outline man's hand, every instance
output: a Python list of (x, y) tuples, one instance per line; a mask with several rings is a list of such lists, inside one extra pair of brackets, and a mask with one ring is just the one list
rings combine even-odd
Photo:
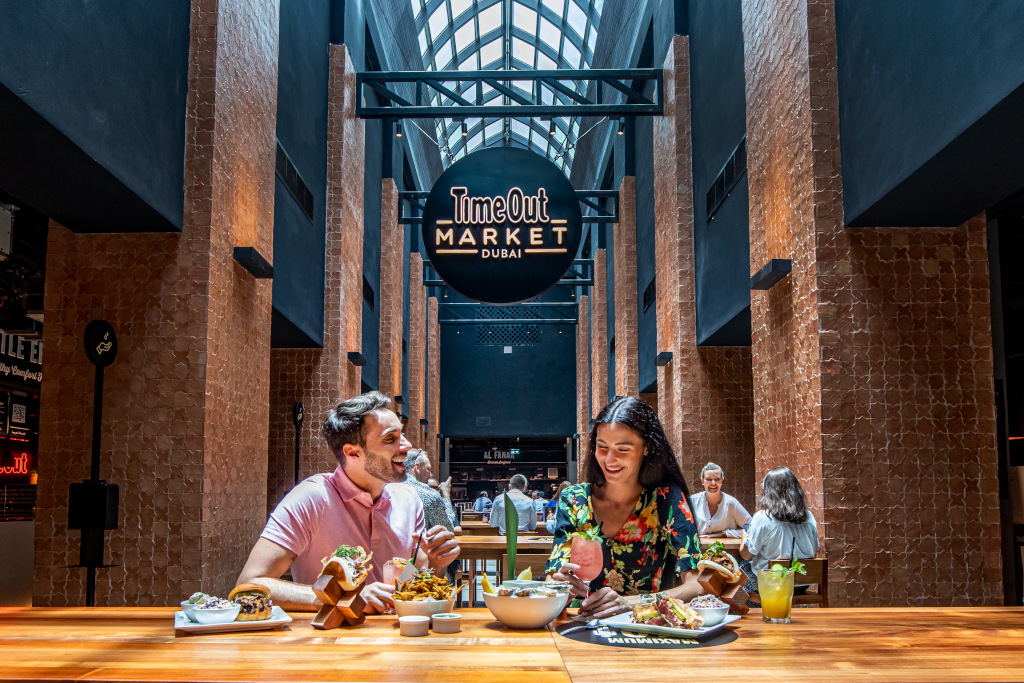
[(366, 584), (360, 594), (365, 603), (364, 613), (370, 614), (385, 613), (388, 607), (393, 605), (393, 599), (392, 595), (395, 591), (395, 585), (378, 582), (369, 584)]
[(452, 478), (450, 475), (445, 481), (439, 484), (439, 491), (442, 497), (446, 499), (450, 499), (450, 493), (452, 482)]
[(440, 525), (436, 525), (424, 533), (420, 548), (426, 554), (428, 562), (435, 572), (442, 570), (458, 557), (461, 550), (455, 538), (453, 532)]

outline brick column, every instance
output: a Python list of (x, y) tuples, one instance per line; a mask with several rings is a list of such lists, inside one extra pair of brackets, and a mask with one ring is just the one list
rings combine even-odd
[(427, 317), (427, 428), (424, 441), (430, 454), (433, 468), (435, 472), (439, 472), (439, 459), (437, 435), (440, 431), (440, 331), (438, 313), (438, 301), (436, 297), (429, 297)]
[(332, 471), (337, 463), (318, 431), (327, 412), (340, 401), (361, 393), (360, 368), (348, 361), (347, 352), (360, 350), (361, 340), (364, 186), (360, 180), (365, 170), (364, 122), (356, 116), (355, 70), (348, 47), (331, 44), (328, 113), (328, 149), (326, 211), (326, 239), (324, 344), (322, 349), (275, 349), (271, 351), (269, 469), (268, 474), (268, 512), (274, 508), (294, 484), (294, 431), (291, 408), (296, 401), (303, 401), (305, 413), (300, 445), (300, 480), (314, 473)]
[(594, 257), (594, 284), (591, 290), (590, 322), (591, 326), (591, 391), (592, 401), (590, 418), (595, 417), (598, 411), (608, 403), (608, 369), (607, 290), (606, 249), (596, 249)]
[(582, 477), (582, 466), (589, 451), (589, 438), (591, 411), (589, 394), (591, 386), (590, 357), (590, 333), (588, 307), (588, 296), (581, 296), (578, 305), (577, 341), (576, 352), (577, 410), (577, 431), (580, 435), (578, 443), (578, 482)]
[(658, 351), (671, 351), (674, 359), (658, 370), (657, 407), (660, 419), (691, 487), (697, 491), (700, 468), (710, 460), (724, 467), (728, 491), (752, 511), (755, 503), (753, 475), (754, 465), (752, 376), (749, 349), (736, 348), (696, 347), (696, 309), (691, 138), (688, 36), (675, 36), (665, 63), (665, 115), (654, 120), (656, 298)]
[[(752, 300), (754, 391), (758, 475), (779, 463), (792, 467), (805, 486), (830, 562), (830, 603), (837, 605), (973, 605), (1002, 603), (1001, 559), (998, 545), (979, 546), (969, 540), (1000, 535), (989, 309), (989, 284), (983, 215), (955, 228), (848, 229), (843, 225), (834, 11), (832, 0), (743, 0), (750, 201), (751, 269), (758, 269), (770, 258), (792, 258), (793, 274)], [(899, 489), (892, 493), (882, 484), (897, 474)]]
[(44, 338), (49, 368), (41, 388), (40, 472), (36, 516), (36, 562), (35, 605), (82, 605), (85, 598), (85, 569), (67, 567), (78, 562), (80, 532), (67, 530), (67, 485), (89, 476), (90, 401), (95, 372), (82, 351), (82, 335), (89, 319), (107, 319), (118, 333), (119, 356), (105, 374), (101, 477), (120, 486), (120, 528), (108, 533), (106, 560), (119, 566), (97, 570), (97, 605), (168, 605), (195, 590), (224, 594), (230, 589), (265, 519), (266, 499), (271, 282), (255, 279), (232, 259), (233, 246), (254, 246), (272, 262), (278, 23), (277, 1), (195, 0), (192, 4), (186, 128), (183, 229), (180, 234), (74, 234), (54, 223), (48, 233)]
[[(427, 444), (423, 437), (425, 432), (419, 420), (425, 416), (426, 398), (426, 366), (425, 362), (426, 348), (426, 289), (423, 284), (423, 260), (420, 253), (415, 252), (410, 255), (410, 315), (409, 338), (409, 395), (407, 401), (409, 420), (406, 434), (412, 444), (418, 448), (426, 448)], [(429, 450), (436, 450), (436, 446), (430, 444)]]
[(615, 224), (613, 242), (615, 318), (614, 322), (615, 342), (615, 395), (636, 396), (639, 391), (637, 284), (636, 215), (636, 200), (635, 177), (625, 176), (619, 189), (620, 199), (620, 222)]
[[(379, 391), (393, 399), (402, 393), (403, 370), (402, 365), (403, 316), (403, 297), (404, 293), (403, 272), (404, 244), (402, 227), (398, 222), (399, 210), (398, 189), (393, 179), (386, 178), (382, 180), (381, 219), (381, 259), (379, 300), (380, 304), (380, 348)], [(392, 400), (392, 407), (399, 413), (400, 407)]]

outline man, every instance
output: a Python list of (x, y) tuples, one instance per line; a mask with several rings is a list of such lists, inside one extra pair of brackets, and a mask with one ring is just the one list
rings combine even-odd
[[(273, 602), (287, 610), (315, 610), (322, 606), (310, 587), (320, 573), (322, 558), (330, 556), (339, 545), (357, 545), (374, 554), (373, 568), (361, 593), (368, 613), (383, 612), (392, 602), (393, 585), (382, 583), (382, 564), (392, 557), (411, 557), (420, 534), (422, 538), (416, 564), (432, 568), (439, 575), (461, 552), (452, 532), (439, 525), (425, 530), (424, 513), (420, 500), (409, 487), (385, 485), (405, 480), (405, 455), (412, 445), (404, 438), (398, 416), (390, 408), (390, 399), (375, 391), (344, 401), (328, 413), (321, 432), (340, 466), (331, 474), (317, 474), (296, 486), (275, 509), (239, 576), (238, 583), (251, 582), (270, 587)], [(292, 582), (280, 578), (290, 566)]]
[(542, 512), (547, 504), (542, 491), (534, 491), (532, 496), (533, 504), (536, 513)]
[[(519, 520), (518, 531), (535, 530), (537, 525), (537, 515), (534, 509), (533, 500), (525, 494), (528, 483), (526, 477), (520, 474), (515, 474), (510, 481), (508, 495), (517, 511)], [(489, 519), (491, 527), (498, 527), (500, 534), (504, 536), (506, 532), (505, 523), (505, 495), (497, 495), (493, 503)]]
[(490, 509), (492, 505), (490, 498), (488, 496), (486, 491), (480, 491), (477, 499), (474, 501), (473, 510), (477, 512), (484, 512)]
[(429, 483), (430, 479), (436, 481), (432, 476), (432, 467), (426, 452), (421, 449), (410, 449), (406, 455), (405, 461), (406, 475), (406, 483), (413, 487), (420, 498), (424, 508), (425, 522), (428, 527), (440, 525), (452, 531), (456, 535), (462, 534), (457, 515), (450, 499), (451, 476), (442, 484), (438, 484), (437, 491)]

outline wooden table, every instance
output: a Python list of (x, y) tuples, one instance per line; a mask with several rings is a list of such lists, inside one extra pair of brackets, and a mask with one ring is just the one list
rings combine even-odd
[[(459, 559), (468, 561), (462, 565), (468, 572), (469, 606), (475, 605), (477, 561), (493, 560), (497, 562), (499, 575), (501, 570), (502, 559), (507, 547), (505, 536), (482, 536), (464, 535), (457, 538), (461, 549)], [(528, 554), (550, 554), (552, 537), (536, 536), (520, 536), (517, 540), (517, 553)]]
[(517, 631), (502, 626), (484, 609), (464, 609), (462, 633), (405, 639), (398, 634), (396, 617), (374, 616), (360, 628), (317, 631), (310, 627), (311, 614), (293, 613), (295, 621), (278, 631), (174, 637), (171, 608), (0, 608), (0, 680), (62, 680), (66, 679), (168, 681), (203, 679), (222, 681), (480, 681), (613, 683), (678, 681), (690, 677), (711, 678), (718, 683), (803, 680), (842, 683), (857, 681), (1024, 681), (1021, 653), (1024, 649), (1024, 608), (800, 609), (791, 625), (764, 625), (756, 609), (736, 624), (737, 640), (724, 645), (696, 650), (632, 650), (578, 643), (545, 630)]
[(490, 526), (489, 522), (481, 521), (465, 521), (461, 523), (464, 534), (471, 535), (493, 535), (498, 533), (498, 529)]
[(716, 541), (722, 542), (727, 552), (735, 555), (738, 553), (740, 545), (740, 538), (718, 537), (709, 537), (701, 536), (700, 539), (701, 547), (706, 548)]

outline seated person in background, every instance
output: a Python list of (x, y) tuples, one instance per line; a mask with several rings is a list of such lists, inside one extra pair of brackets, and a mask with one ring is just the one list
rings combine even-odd
[(543, 491), (534, 491), (532, 494), (532, 499), (534, 508), (536, 512), (540, 512), (543, 510), (547, 503), (543, 496)]
[[(566, 488), (559, 499), (551, 554), (545, 570), (550, 580), (568, 581), (578, 596), (590, 591), (579, 612), (589, 618), (602, 618), (629, 610), (640, 601), (640, 594), (666, 590), (670, 596), (687, 602), (703, 592), (697, 580), (696, 558), (699, 548), (696, 524), (687, 502), (689, 495), (683, 475), (654, 410), (636, 397), (620, 397), (604, 407), (593, 421), (589, 450), (585, 462), (585, 482)], [(594, 531), (602, 542), (603, 565), (596, 578), (587, 585), (577, 575), (582, 566), (571, 562), (571, 533)]]
[(737, 499), (723, 492), (722, 485), (724, 478), (724, 470), (718, 465), (710, 462), (702, 468), (701, 477), (704, 491), (692, 496), (693, 510), (700, 536), (741, 538), (743, 530), (743, 525), (751, 522), (751, 516)]
[(492, 505), (490, 498), (488, 496), (486, 491), (480, 491), (478, 497), (474, 502), (473, 506), (473, 510), (477, 512), (483, 512), (489, 510)]
[[(819, 543), (816, 521), (806, 506), (805, 497), (799, 482), (793, 473), (786, 467), (776, 467), (767, 473), (762, 484), (761, 509), (755, 513), (748, 529), (742, 536), (740, 553), (743, 558), (751, 561), (753, 570), (768, 569), (772, 560), (780, 558), (789, 558), (791, 548), (798, 559), (815, 558)], [(749, 593), (758, 593), (756, 571), (752, 574), (745, 590)]]
[[(313, 475), (292, 489), (271, 515), (236, 582), (253, 582), (270, 588), (273, 602), (287, 610), (317, 610), (322, 605), (311, 588), (322, 570), (322, 559), (331, 556), (339, 545), (361, 546), (373, 556), (373, 567), (361, 593), (367, 613), (382, 612), (392, 601), (393, 585), (382, 583), (382, 564), (392, 557), (411, 557), (420, 533), (423, 537), (415, 564), (432, 568), (438, 576), (461, 552), (453, 533), (439, 525), (425, 530), (423, 506), (415, 492), (406, 486), (385, 486), (405, 479), (405, 454), (412, 445), (404, 438), (398, 416), (390, 409), (390, 399), (375, 391), (344, 401), (330, 411), (320, 431), (339, 464), (334, 473)], [(280, 578), (290, 566), (292, 582)]]
[[(431, 464), (426, 452), (421, 449), (410, 449), (407, 453), (404, 461), (406, 476), (405, 482), (418, 494), (424, 509), (424, 521), (426, 528), (441, 526), (451, 531), (457, 536), (462, 534), (462, 529), (459, 525), (457, 516), (450, 500), (451, 477), (436, 490), (427, 483), (431, 480), (437, 481), (431, 475)], [(446, 575), (453, 584), (459, 568), (459, 563), (455, 560), (446, 569)]]
[(548, 533), (549, 534), (553, 534), (555, 529), (556, 517), (555, 513), (552, 511), (547, 513), (547, 516), (545, 522), (545, 527)]
[[(527, 478), (519, 473), (511, 477), (508, 494), (517, 510), (519, 523), (518, 530), (522, 531), (535, 530), (537, 525), (537, 515), (534, 508), (532, 499), (525, 494), (528, 483)], [(490, 526), (498, 528), (501, 535), (506, 535), (505, 520), (505, 500), (504, 495), (497, 495), (493, 503), (489, 518)]]
[(545, 507), (552, 511), (556, 510), (563, 491), (572, 484), (568, 481), (562, 481), (557, 487), (554, 492), (551, 500), (547, 502)]

